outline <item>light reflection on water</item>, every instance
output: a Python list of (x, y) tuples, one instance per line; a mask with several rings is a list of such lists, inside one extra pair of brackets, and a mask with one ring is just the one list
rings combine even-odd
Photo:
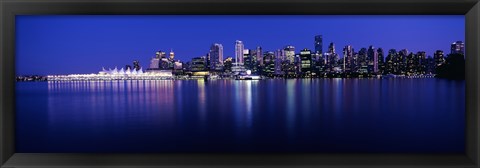
[[(17, 150), (24, 152), (60, 152), (65, 151), (88, 152), (181, 152), (195, 151), (208, 152), (265, 152), (285, 151), (308, 152), (405, 152), (413, 150), (419, 152), (433, 152), (437, 151), (462, 152), (464, 146), (462, 138), (464, 134), (464, 82), (433, 79), (391, 79), (387, 80), (367, 79), (290, 79), (284, 80), (241, 81), (229, 80), (214, 80), (110, 81), (86, 81), (23, 83), (17, 83), (17, 120), (29, 123), (17, 122), (18, 143)], [(31, 138), (39, 140), (32, 142)]]

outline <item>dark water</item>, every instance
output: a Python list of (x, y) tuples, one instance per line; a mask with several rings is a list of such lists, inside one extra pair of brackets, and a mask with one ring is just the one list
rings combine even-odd
[(464, 152), (465, 96), (465, 82), (430, 78), (428, 79), (305, 79), (246, 81), (224, 80), (205, 81), (201, 80), (153, 81), (73, 82), (27, 82), (17, 83), (16, 152), (404, 152), (413, 153)]

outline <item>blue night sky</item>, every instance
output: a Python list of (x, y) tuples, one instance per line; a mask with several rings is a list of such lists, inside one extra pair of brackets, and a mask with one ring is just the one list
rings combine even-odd
[(234, 46), (235, 40), (242, 40), (248, 49), (260, 46), (266, 51), (272, 51), (282, 48), (286, 45), (292, 45), (296, 47), (296, 52), (303, 48), (314, 49), (314, 35), (323, 35), (323, 49), (325, 53), (330, 42), (335, 42), (337, 52), (343, 58), (342, 50), (345, 45), (352, 45), (357, 52), (362, 47), (374, 46), (383, 48), (385, 52), (393, 48), (398, 50), (406, 48), (409, 52), (426, 51), (428, 55), (432, 56), (435, 50), (440, 49), (449, 54), (451, 43), (458, 40), (464, 41), (465, 35), (465, 24), (463, 15), (411, 16), (330, 16), (326, 15), (310, 16), (202, 16), (180, 16), (168, 15), (146, 16), (125, 16), (121, 15), (99, 16), (92, 15), (64, 16), (46, 15), (42, 16), (16, 16), (16, 64), (18, 75), (34, 75), (85, 73), (96, 73), (103, 67), (108, 68), (123, 67), (127, 64), (131, 65), (133, 60), (139, 60), (141, 65), (146, 69), (149, 65), (149, 60), (154, 56), (156, 51), (161, 50), (169, 52), (171, 48), (175, 53), (175, 59), (179, 59), (185, 62), (194, 57), (205, 55), (209, 50), (212, 43), (221, 43), (224, 47), (224, 58), (234, 55)]

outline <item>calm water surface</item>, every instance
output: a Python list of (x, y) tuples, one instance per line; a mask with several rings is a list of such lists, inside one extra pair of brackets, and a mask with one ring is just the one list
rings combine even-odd
[(303, 79), (248, 81), (222, 80), (205, 81), (201, 80), (127, 81), (18, 82), (16, 92), (16, 152), (414, 152), (421, 153), (444, 152), (464, 152), (465, 96), (465, 82), (429, 78), (427, 79)]

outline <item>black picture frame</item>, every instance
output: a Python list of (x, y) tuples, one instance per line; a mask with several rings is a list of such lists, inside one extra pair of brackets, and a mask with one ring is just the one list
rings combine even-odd
[[(0, 133), (0, 164), (2, 168), (37, 167), (183, 167), (331, 167), (439, 167), (480, 168), (480, 131), (479, 99), (480, 87), (479, 83), (480, 51), (480, 5), (477, 0), (275, 0), (197, 0), (45, 0), (0, 0), (0, 24), (1, 28), (0, 35)], [(279, 15), (329, 14), (342, 15), (350, 14), (369, 15), (389, 14), (414, 15), (465, 15), (466, 31), (466, 131), (466, 149), (464, 154), (363, 154), (359, 153), (349, 154), (198, 154), (116, 154), (40, 153), (15, 153), (15, 15), (43, 15), (47, 14), (57, 15), (74, 15), (78, 14), (99, 15), (133, 14), (138, 15), (163, 14), (173, 14), (177, 15), (194, 14), (202, 15), (235, 14), (250, 15), (254, 14)]]

